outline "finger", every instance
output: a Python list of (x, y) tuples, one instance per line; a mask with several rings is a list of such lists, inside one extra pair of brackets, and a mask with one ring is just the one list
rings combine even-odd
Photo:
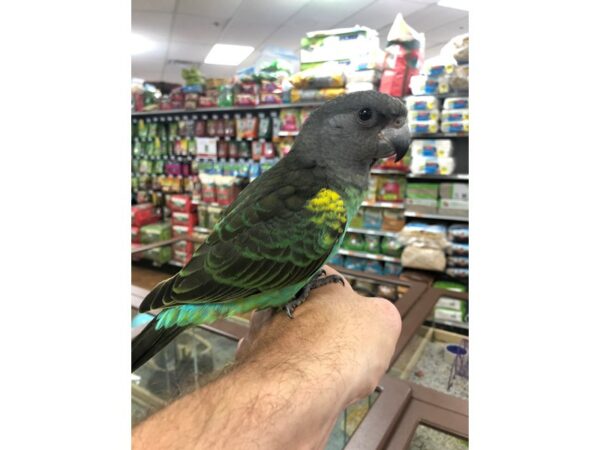
[[(321, 268), (326, 271), (326, 276), (333, 275), (337, 275), (341, 277), (344, 281), (344, 285), (342, 286), (343, 288), (353, 290), (348, 281), (343, 275), (336, 270), (331, 267), (327, 265), (325, 265)], [(337, 286), (341, 286), (340, 285), (336, 283)]]
[(249, 335), (252, 335), (258, 332), (262, 327), (266, 323), (273, 317), (273, 311), (272, 307), (267, 309), (253, 312), (251, 317)]
[(238, 341), (236, 351), (235, 353), (237, 357), (239, 355), (242, 348), (244, 344), (245, 340), (245, 338), (242, 338)]

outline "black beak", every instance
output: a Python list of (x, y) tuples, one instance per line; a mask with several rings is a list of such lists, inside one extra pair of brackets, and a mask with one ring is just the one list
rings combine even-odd
[(380, 131), (377, 149), (377, 158), (387, 157), (395, 154), (396, 156), (395, 160), (396, 162), (403, 158), (407, 152), (411, 141), (411, 138), (407, 123), (403, 118), (399, 118)]

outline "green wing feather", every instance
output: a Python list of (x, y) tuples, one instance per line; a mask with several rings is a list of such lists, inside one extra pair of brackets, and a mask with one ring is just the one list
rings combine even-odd
[(335, 199), (336, 192), (329, 191), (322, 195), (327, 180), (319, 176), (321, 172), (314, 162), (300, 162), (288, 156), (245, 189), (234, 203), (229, 207), (211, 235), (196, 252), (190, 262), (176, 275), (157, 286), (145, 299), (140, 307), (140, 311), (177, 305), (219, 303), (227, 303), (259, 293), (280, 289), (306, 280), (324, 264), (344, 232), (347, 216), (343, 201)]

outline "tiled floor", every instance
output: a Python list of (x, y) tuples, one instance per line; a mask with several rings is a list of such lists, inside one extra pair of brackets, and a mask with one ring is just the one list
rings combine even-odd
[(171, 276), (170, 274), (159, 270), (136, 266), (132, 266), (132, 285), (134, 285), (150, 290), (159, 282)]

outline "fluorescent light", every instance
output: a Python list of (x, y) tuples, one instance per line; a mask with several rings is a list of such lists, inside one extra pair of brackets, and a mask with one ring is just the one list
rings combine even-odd
[(254, 47), (237, 45), (221, 44), (215, 44), (211, 49), (203, 62), (208, 64), (237, 66), (253, 52)]
[(132, 33), (131, 36), (131, 54), (135, 55), (147, 52), (151, 50), (155, 47), (155, 43), (149, 39), (143, 36), (138, 34)]
[(467, 11), (469, 11), (470, 1), (471, 0), (441, 0), (438, 2), (438, 6), (439, 6), (456, 9)]

